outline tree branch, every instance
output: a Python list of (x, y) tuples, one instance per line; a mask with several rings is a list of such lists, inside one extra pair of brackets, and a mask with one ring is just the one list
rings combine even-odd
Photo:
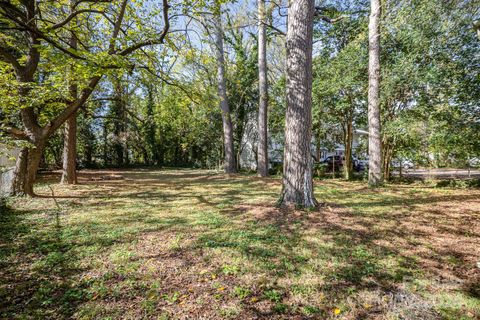
[[(91, 78), (86, 88), (82, 90), (81, 96), (71, 103), (69, 105), (66, 109), (46, 126), (44, 130), (46, 134), (50, 134), (56, 130), (74, 113), (85, 103), (102, 77), (102, 74)], [(109, 49), (109, 54), (115, 54), (115, 40), (119, 34), (126, 7), (128, 0), (123, 0), (118, 17), (115, 24)], [(168, 10), (169, 6), (167, 0), (163, 0), (164, 8), (164, 12), (165, 26), (160, 38), (162, 42), (168, 32), (169, 27), (168, 16)], [(125, 55), (134, 51), (134, 49), (122, 54)], [(142, 46), (137, 47), (141, 48)]]
[(20, 64), (13, 54), (10, 53), (7, 48), (3, 47), (0, 46), (0, 57), (2, 61), (9, 63), (13, 66), (13, 68), (17, 70), (18, 71), (22, 68)]
[(326, 16), (322, 15), (316, 15), (314, 16), (328, 23), (334, 24), (335, 23), (341, 21), (341, 20), (350, 18), (350, 15), (342, 15), (336, 18), (330, 18)]
[(327, 11), (332, 12), (339, 13), (339, 11), (333, 7), (329, 7), (317, 6), (315, 8), (315, 12), (314, 16), (319, 19), (325, 21), (325, 22), (333, 24), (342, 20), (350, 18), (350, 17), (355, 14), (368, 12), (364, 10), (360, 10), (353, 12), (349, 14), (343, 14), (335, 18), (331, 18), (327, 16), (322, 14), (322, 12), (326, 12)]
[(67, 108), (62, 111), (55, 119), (50, 122), (50, 124), (45, 127), (45, 133), (50, 134), (57, 130), (63, 123), (85, 103), (102, 77), (100, 74), (99, 76), (95, 76), (90, 79), (87, 87), (83, 89), (79, 97), (74, 101), (69, 104)]
[(93, 4), (100, 3), (110, 3), (113, 1), (111, 0), (77, 0), (73, 6), (73, 10), (74, 9), (79, 5), (83, 3), (95, 3)]
[(91, 9), (83, 9), (72, 12), (64, 21), (57, 23), (50, 27), (52, 29), (57, 29), (67, 24), (74, 18), (78, 15), (84, 13), (98, 13), (103, 15), (104, 13), (103, 11)]
[(163, 30), (158, 39), (144, 41), (128, 47), (120, 52), (118, 54), (122, 56), (128, 55), (136, 50), (148, 45), (162, 44), (163, 43), (165, 38), (168, 33), (170, 26), (168, 11), (170, 7), (168, 3), (168, 0), (163, 0), (163, 14), (164, 26)]
[(42, 39), (64, 53), (65, 53), (74, 58), (82, 60), (86, 60), (85, 58), (74, 53), (65, 48), (61, 45), (56, 42), (39, 30), (37, 28), (30, 26), (22, 21), (17, 19), (17, 18), (11, 16), (7, 17), (13, 22), (22, 27), (26, 30), (36, 35), (37, 37)]
[(270, 28), (275, 31), (281, 35), (286, 36), (286, 33), (283, 31), (274, 26), (263, 21), (261, 21), (262, 24)]
[(28, 137), (22, 130), (12, 127), (0, 127), (0, 131), (5, 133), (16, 139), (24, 140), (28, 139)]
[(115, 53), (115, 40), (116, 40), (121, 29), (121, 26), (125, 12), (128, 0), (123, 0), (122, 4), (121, 5), (119, 15), (115, 23), (114, 29), (113, 32), (112, 37), (110, 40), (110, 44), (109, 48), (108, 53), (111, 54)]

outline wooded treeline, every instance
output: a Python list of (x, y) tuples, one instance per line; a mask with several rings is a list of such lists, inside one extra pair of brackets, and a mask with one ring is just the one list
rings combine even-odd
[[(38, 167), (63, 168), (64, 182), (75, 183), (74, 168), (121, 167), (136, 165), (214, 167), (225, 166), (228, 173), (240, 170), (242, 153), (249, 147), (257, 163), (260, 176), (268, 175), (268, 142), (285, 146), (284, 187), (293, 178), (296, 192), (288, 196), (293, 203), (308, 188), (314, 162), (319, 160), (312, 148), (331, 150), (341, 143), (345, 150), (344, 177), (351, 179), (353, 154), (367, 154), (370, 149), (370, 163), (377, 163), (373, 184), (390, 177), (392, 159), (399, 158), (414, 160), (418, 165), (441, 166), (462, 166), (480, 154), (480, 40), (474, 28), (479, 17), (478, 1), (382, 0), (320, 1), (294, 0), (289, 4), (259, 0), (255, 2), (136, 1), (66, 0), (50, 2), (24, 1), (0, 1), (0, 114), (2, 142), (22, 148), (15, 172), (14, 189), (19, 193), (33, 194), (33, 185)], [(366, 142), (353, 150), (354, 131), (370, 129), (370, 138), (377, 136), (378, 152), (374, 155)], [(313, 197), (299, 201), (308, 206), (316, 202)], [(378, 55), (377, 68), (371, 64)]]

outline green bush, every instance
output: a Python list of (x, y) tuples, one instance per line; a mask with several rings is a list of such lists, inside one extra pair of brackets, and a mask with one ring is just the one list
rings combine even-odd
[(325, 177), (326, 176), (326, 172), (327, 170), (328, 164), (324, 163), (316, 163), (314, 166), (314, 176), (321, 178)]
[(283, 173), (283, 164), (281, 163), (276, 163), (272, 165), (272, 166), (269, 170), (269, 174), (272, 175), (282, 175)]
[(436, 182), (435, 187), (440, 188), (444, 187), (451, 188), (458, 188), (462, 189), (473, 188), (480, 188), (480, 179), (476, 178), (478, 179), (469, 179), (461, 180), (457, 179), (447, 180), (443, 180)]

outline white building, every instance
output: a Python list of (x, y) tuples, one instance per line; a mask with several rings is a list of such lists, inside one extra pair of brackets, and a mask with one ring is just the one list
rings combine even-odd
[(13, 173), (15, 162), (17, 158), (20, 153), (20, 148), (10, 148), (0, 143), (0, 197), (10, 194), (12, 190), (10, 190), (11, 186), (11, 182), (13, 178)]

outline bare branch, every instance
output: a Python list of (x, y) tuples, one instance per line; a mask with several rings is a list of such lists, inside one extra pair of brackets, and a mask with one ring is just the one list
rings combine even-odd
[(165, 38), (169, 31), (170, 25), (168, 13), (168, 11), (170, 7), (168, 3), (168, 0), (163, 0), (163, 14), (164, 26), (163, 30), (158, 39), (149, 40), (135, 44), (119, 52), (119, 55), (124, 56), (129, 54), (135, 51), (136, 50), (148, 45), (162, 44), (163, 43)]
[(111, 0), (79, 0), (77, 1), (76, 1), (73, 7), (74, 10), (78, 5), (79, 5), (83, 3), (94, 3), (92, 4), (101, 3), (110, 3), (113, 1)]
[(267, 27), (275, 31), (281, 35), (286, 36), (286, 33), (283, 31), (274, 26), (263, 21), (260, 22), (265, 25)]
[(339, 13), (339, 11), (335, 8), (333, 7), (317, 6), (315, 8), (315, 18), (317, 18), (326, 22), (329, 23), (333, 24), (340, 21), (344, 19), (348, 19), (352, 17), (352, 15), (362, 13), (368, 13), (368, 11), (362, 10), (355, 11), (348, 14), (343, 14), (335, 18), (331, 18), (326, 15), (322, 14), (324, 12), (332, 12)]
[(341, 21), (341, 20), (350, 18), (350, 15), (342, 15), (336, 18), (330, 18), (326, 16), (322, 15), (315, 15), (315, 17), (320, 19), (328, 23), (334, 24), (335, 23)]
[(115, 24), (111, 40), (110, 39), (110, 44), (109, 48), (108, 53), (111, 54), (115, 53), (115, 40), (116, 40), (121, 29), (121, 26), (125, 12), (128, 0), (123, 0), (122, 4), (121, 5), (119, 14)]
[(62, 27), (67, 24), (74, 18), (78, 15), (84, 13), (95, 13), (102, 14), (103, 16), (104, 12), (103, 11), (91, 9), (83, 9), (72, 12), (64, 21), (57, 23), (50, 27), (52, 29), (56, 29)]

